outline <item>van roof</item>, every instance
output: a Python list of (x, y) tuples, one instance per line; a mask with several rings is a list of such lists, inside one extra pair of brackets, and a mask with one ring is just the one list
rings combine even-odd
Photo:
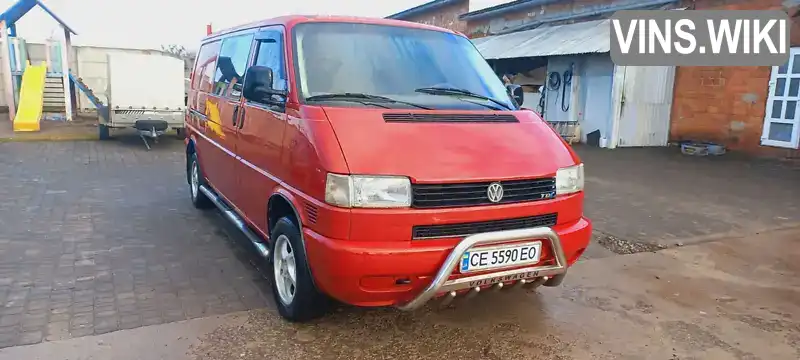
[(406, 21), (380, 18), (362, 17), (323, 15), (288, 15), (239, 25), (218, 31), (207, 36), (201, 41), (204, 43), (209, 40), (231, 33), (242, 30), (266, 26), (277, 25), (283, 25), (287, 27), (291, 27), (297, 24), (315, 22), (332, 22), (355, 23), (385, 25), (405, 27), (432, 30), (462, 35), (464, 34), (447, 29), (435, 26)]

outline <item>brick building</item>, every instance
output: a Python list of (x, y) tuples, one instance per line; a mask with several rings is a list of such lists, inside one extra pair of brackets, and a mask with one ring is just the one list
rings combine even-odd
[[(796, 66), (793, 62), (787, 69), (775, 67), (677, 67), (674, 96), (671, 118), (670, 134), (672, 139), (706, 139), (722, 143), (731, 149), (758, 155), (781, 157), (799, 157), (798, 140), (800, 110), (788, 109), (786, 105), (796, 105), (800, 99), (800, 48), (800, 24), (791, 5), (786, 6), (779, 0), (760, 0), (756, 1), (697, 1), (695, 9), (700, 10), (720, 9), (735, 10), (753, 10), (784, 9), (792, 15), (791, 38), (791, 56), (799, 60)], [(788, 97), (774, 97), (778, 92)], [(788, 121), (774, 121), (779, 118)]]
[[(798, 64), (784, 67), (679, 67), (665, 70), (655, 78), (648, 78), (657, 67), (642, 69), (620, 67), (612, 65), (606, 49), (595, 49), (588, 54), (578, 46), (559, 46), (548, 40), (556, 35), (582, 34), (573, 25), (585, 22), (599, 25), (616, 11), (634, 9), (679, 9), (692, 10), (731, 9), (750, 10), (783, 9), (793, 16), (798, 12), (795, 0), (517, 0), (470, 12), (468, 0), (436, 0), (391, 16), (390, 18), (421, 22), (456, 30), (472, 38), (493, 66), (519, 69), (519, 62), (538, 63), (539, 79), (530, 78), (535, 71), (528, 71), (522, 77), (531, 85), (541, 85), (549, 73), (563, 71), (565, 61), (574, 70), (575, 80), (565, 95), (573, 94), (576, 108), (567, 113), (544, 111), (544, 119), (575, 121), (582, 124), (582, 137), (585, 142), (588, 132), (599, 131), (616, 146), (663, 146), (667, 141), (696, 140), (720, 142), (730, 149), (758, 155), (782, 157), (799, 157), (800, 110), (795, 111), (800, 99), (800, 23), (793, 17), (791, 32), (792, 57), (798, 55)], [(667, 92), (662, 108), (648, 116), (625, 119), (627, 113), (642, 113), (637, 109), (630, 109), (630, 97), (641, 91), (654, 91), (640, 83), (655, 81), (663, 85), (656, 92)], [(509, 41), (513, 37), (522, 38), (524, 33), (530, 33), (531, 41)], [(497, 47), (505, 43), (510, 48), (530, 48), (501, 52)], [(545, 29), (559, 27), (549, 36), (545, 36)], [(527, 57), (510, 58), (510, 53)], [(611, 96), (598, 97), (603, 91)], [(639, 86), (631, 79), (639, 77)], [(597, 118), (597, 112), (609, 115)], [(623, 138), (636, 135), (642, 139)], [(540, 95), (531, 90), (532, 98)], [(535, 48), (551, 49), (536, 52)]]
[(435, 0), (403, 11), (386, 17), (388, 18), (422, 23), (441, 27), (464, 33), (467, 31), (466, 22), (459, 19), (460, 15), (468, 12), (469, 8), (469, 0)]

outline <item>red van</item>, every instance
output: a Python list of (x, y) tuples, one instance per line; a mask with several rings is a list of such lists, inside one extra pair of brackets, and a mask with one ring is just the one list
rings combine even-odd
[(191, 78), (186, 119), (186, 171), (193, 204), (198, 208), (218, 207), (252, 242), (269, 264), (273, 292), (281, 315), (292, 322), (308, 320), (324, 314), (330, 299), (359, 306), (394, 306), (411, 311), (434, 299), (442, 303), (494, 289), (559, 285), (590, 242), (591, 222), (583, 216), (584, 168), (579, 158), (551, 127), (532, 111), (518, 108), (523, 96), (520, 88), (504, 85), (466, 36), (442, 28), (395, 20), (315, 16), (291, 16), (245, 25), (212, 34), (203, 40)]

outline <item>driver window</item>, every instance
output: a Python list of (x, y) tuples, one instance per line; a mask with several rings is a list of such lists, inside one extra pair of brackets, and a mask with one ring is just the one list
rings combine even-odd
[(273, 72), (273, 88), (277, 90), (287, 90), (287, 80), (285, 68), (283, 45), (283, 40), (278, 32), (276, 32), (273, 38), (266, 40), (259, 40), (257, 44), (257, 50), (255, 64), (257, 66), (265, 66), (271, 68)]

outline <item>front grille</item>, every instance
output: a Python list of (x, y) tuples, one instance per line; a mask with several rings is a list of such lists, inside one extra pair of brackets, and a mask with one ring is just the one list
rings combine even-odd
[(497, 202), (490, 201), (488, 195), (488, 188), (493, 182), (443, 184), (412, 184), (413, 200), (413, 208), (431, 208), (458, 207), (515, 203), (542, 200), (555, 197), (555, 178), (543, 178), (540, 179), (499, 181), (503, 188), (503, 195), (501, 200)]
[(414, 226), (412, 230), (412, 239), (448, 238), (449, 237), (463, 237), (479, 233), (497, 231), (511, 230), (535, 227), (550, 226), (554, 226), (557, 222), (557, 213), (546, 214), (528, 217), (466, 223), (434, 225), (426, 225)]
[(520, 121), (513, 114), (435, 114), (413, 113), (386, 113), (382, 115), (386, 122), (416, 122), (439, 123), (516, 123)]

